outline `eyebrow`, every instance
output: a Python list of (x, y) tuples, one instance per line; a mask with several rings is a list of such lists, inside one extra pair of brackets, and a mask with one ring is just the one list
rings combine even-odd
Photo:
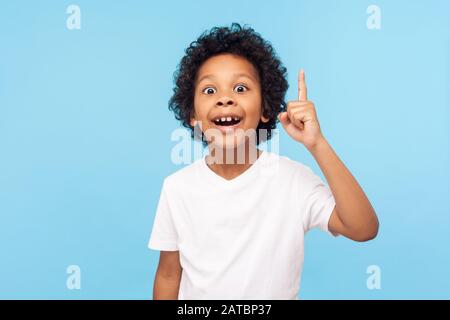
[[(233, 78), (245, 77), (250, 79), (251, 80), (256, 82), (256, 79), (252, 76), (245, 73), (236, 73), (232, 75), (235, 77)], [(199, 83), (205, 79), (209, 78), (210, 79), (214, 79), (215, 77), (215, 76), (211, 74), (207, 74), (198, 80), (197, 83)]]

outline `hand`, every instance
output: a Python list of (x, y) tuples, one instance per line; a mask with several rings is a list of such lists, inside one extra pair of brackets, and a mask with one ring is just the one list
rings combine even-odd
[(301, 69), (298, 75), (298, 100), (288, 102), (287, 107), (287, 111), (279, 114), (278, 117), (283, 127), (289, 135), (295, 140), (303, 144), (309, 151), (313, 148), (324, 138), (321, 132), (315, 109), (313, 102), (307, 100), (307, 92), (304, 69)]

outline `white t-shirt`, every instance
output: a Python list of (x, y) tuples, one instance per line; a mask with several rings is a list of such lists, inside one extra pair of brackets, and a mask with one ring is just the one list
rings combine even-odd
[(179, 251), (182, 273), (178, 299), (297, 299), (304, 257), (304, 235), (308, 230), (317, 227), (334, 236), (328, 229), (328, 221), (336, 202), (328, 186), (307, 166), (273, 152), (263, 151), (253, 164), (238, 177), (228, 180), (218, 175), (207, 166), (205, 156), (165, 178), (163, 184), (148, 247), (152, 249), (164, 251)]

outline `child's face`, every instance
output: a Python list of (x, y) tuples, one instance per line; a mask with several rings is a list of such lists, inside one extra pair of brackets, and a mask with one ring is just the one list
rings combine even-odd
[[(270, 120), (262, 115), (262, 104), (260, 83), (257, 71), (249, 61), (239, 56), (226, 53), (214, 56), (205, 61), (199, 69), (195, 84), (194, 107), (194, 116), (191, 120), (191, 125), (195, 126), (198, 121), (208, 141), (214, 136), (213, 142), (217, 147), (234, 148), (246, 141), (242, 133), (248, 130), (256, 130), (260, 120), (266, 122)], [(215, 122), (219, 119), (225, 118), (230, 119), (231, 116), (231, 122)]]

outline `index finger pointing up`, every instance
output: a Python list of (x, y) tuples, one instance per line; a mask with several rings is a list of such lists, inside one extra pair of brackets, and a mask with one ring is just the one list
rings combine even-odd
[(299, 72), (298, 77), (298, 100), (301, 101), (307, 101), (307, 91), (305, 79), (305, 73), (303, 69), (302, 68)]

